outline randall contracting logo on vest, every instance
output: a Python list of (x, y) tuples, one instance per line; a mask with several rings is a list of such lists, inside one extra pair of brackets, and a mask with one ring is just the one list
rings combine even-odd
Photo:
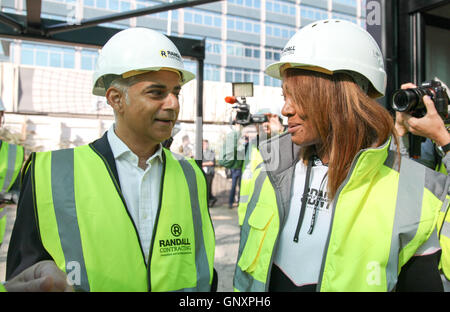
[(173, 237), (171, 237), (168, 239), (163, 239), (159, 240), (160, 252), (162, 256), (169, 256), (176, 255), (191, 254), (192, 252), (191, 243), (187, 237), (181, 237), (183, 232), (181, 226), (177, 224), (173, 224), (170, 229), (170, 231)]

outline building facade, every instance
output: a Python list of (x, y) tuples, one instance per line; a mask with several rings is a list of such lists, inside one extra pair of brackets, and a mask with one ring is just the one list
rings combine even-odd
[[(229, 131), (228, 125), (232, 110), (230, 105), (225, 104), (224, 97), (231, 94), (231, 82), (254, 82), (254, 98), (248, 99), (252, 112), (273, 104), (280, 110), (282, 102), (280, 82), (265, 75), (263, 71), (267, 65), (279, 60), (281, 50), (293, 34), (300, 28), (316, 20), (328, 18), (337, 18), (349, 20), (365, 28), (366, 0), (229, 0), (123, 20), (106, 26), (119, 28), (138, 27), (148, 27), (169, 35), (206, 40), (206, 57), (204, 63), (204, 137), (210, 140), (212, 146), (218, 147), (225, 132)], [(102, 98), (91, 95), (92, 75), (99, 50), (94, 47), (82, 46), (63, 46), (5, 38), (1, 39), (3, 51), (0, 55), (1, 65), (1, 95), (10, 116), (11, 127), (23, 131), (23, 124), (34, 118), (46, 118), (51, 122), (52, 118), (85, 118), (103, 120), (106, 126), (112, 123), (112, 111)], [(42, 17), (76, 23), (81, 20), (155, 5), (170, 1), (118, 0), (42, 0)], [(196, 88), (194, 81), (186, 85), (182, 92), (180, 117), (182, 130), (194, 138), (194, 128)], [(26, 0), (1, 0), (0, 5), (3, 12), (26, 14)], [(196, 61), (186, 60), (186, 68), (196, 73)], [(108, 127), (103, 125), (91, 133), (94, 138)], [(90, 137), (85, 135), (74, 144), (89, 142)], [(58, 148), (58, 144), (41, 143), (48, 149)], [(45, 135), (56, 135), (52, 132), (41, 132)]]

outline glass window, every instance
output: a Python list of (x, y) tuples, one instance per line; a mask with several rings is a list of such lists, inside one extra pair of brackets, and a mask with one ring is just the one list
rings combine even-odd
[(229, 18), (227, 20), (227, 28), (229, 29), (234, 30), (234, 20)]
[(96, 7), (98, 8), (102, 8), (106, 9), (107, 8), (107, 4), (106, 0), (96, 0)]
[(281, 8), (279, 3), (277, 2), (275, 2), (273, 7), (273, 11), (276, 13), (280, 13), (281, 12)]
[(230, 71), (226, 71), (225, 80), (227, 82), (233, 82), (233, 73)]
[(65, 53), (63, 57), (63, 63), (64, 61), (63, 67), (66, 68), (74, 68), (74, 54), (69, 54)]
[(202, 24), (202, 16), (199, 14), (194, 14), (194, 23), (198, 24)]
[(188, 12), (184, 12), (184, 21), (187, 22), (192, 22), (193, 18), (192, 20), (192, 13)]
[(36, 51), (36, 64), (34, 65), (43, 66), (48, 66), (48, 52), (40, 51)]
[(213, 22), (213, 20), (212, 16), (207, 15), (204, 17), (204, 21), (205, 25), (212, 26)]
[(50, 66), (57, 67), (61, 67), (61, 54), (54, 53), (50, 53)]
[(116, 11), (120, 10), (119, 9), (119, 1), (117, 0), (109, 0), (109, 9)]
[(233, 56), (234, 54), (234, 47), (229, 45), (227, 45), (227, 55)]
[(222, 25), (222, 19), (219, 17), (214, 17), (214, 26), (219, 27), (223, 26)]
[(123, 12), (131, 10), (131, 4), (128, 2), (121, 1), (120, 4), (120, 12)]
[(26, 49), (22, 47), (21, 54), (21, 64), (28, 65), (33, 65), (34, 63), (34, 55), (33, 51)]
[(84, 5), (87, 6), (92, 6), (90, 7), (94, 6), (94, 0), (84, 0)]
[(244, 31), (243, 22), (242, 20), (236, 20), (236, 30), (242, 31), (243, 29)]

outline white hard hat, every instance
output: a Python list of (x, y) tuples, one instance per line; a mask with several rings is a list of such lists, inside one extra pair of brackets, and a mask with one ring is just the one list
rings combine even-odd
[(94, 74), (94, 78), (93, 95), (104, 96), (110, 83), (119, 76), (125, 78), (148, 71), (173, 70), (180, 74), (181, 78), (180, 81), (182, 85), (195, 78), (194, 74), (184, 69), (183, 60), (178, 50), (175, 45), (169, 38), (162, 34), (151, 29), (139, 27), (125, 29), (117, 33), (109, 39), (102, 49), (97, 60), (96, 68)]
[(280, 61), (270, 65), (266, 68), (265, 73), (270, 76), (278, 79), (282, 79), (282, 75), (284, 70), (289, 67), (307, 69), (318, 71), (329, 74), (340, 72), (346, 72), (355, 79), (360, 86), (363, 82), (353, 73), (358, 73), (364, 77), (370, 82), (369, 93), (374, 97), (379, 97), (384, 95), (387, 81), (386, 73), (384, 67), (383, 57), (381, 51), (373, 37), (364, 29), (349, 21), (334, 19), (328, 19), (315, 22), (308, 25), (301, 29), (291, 38), (283, 49)]

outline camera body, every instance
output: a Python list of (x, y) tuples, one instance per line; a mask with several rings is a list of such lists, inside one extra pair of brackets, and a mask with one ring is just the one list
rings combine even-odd
[(392, 106), (394, 110), (401, 112), (405, 112), (415, 117), (420, 118), (426, 114), (426, 107), (423, 101), (423, 96), (428, 95), (432, 99), (439, 115), (445, 120), (448, 116), (448, 97), (446, 92), (446, 88), (442, 85), (440, 81), (432, 79), (434, 80), (424, 82), (419, 86), (420, 87), (402, 90), (398, 90), (394, 93)]
[(237, 109), (236, 110), (236, 123), (241, 125), (246, 126), (250, 124), (255, 124), (267, 122), (268, 120), (267, 116), (264, 114), (251, 114), (249, 105), (246, 103), (246, 99), (242, 97), (242, 102), (238, 102), (236, 99), (237, 106), (236, 104), (233, 108)]
[[(246, 126), (250, 124), (255, 124), (267, 122), (268, 120), (267, 116), (263, 114), (250, 114), (250, 107), (246, 101), (246, 97), (253, 97), (253, 83), (246, 83), (236, 82), (232, 84), (233, 97), (226, 97), (225, 101), (230, 104), (237, 104), (232, 108), (236, 109), (236, 123), (241, 125)], [(241, 101), (238, 100), (237, 97), (241, 97)]]

